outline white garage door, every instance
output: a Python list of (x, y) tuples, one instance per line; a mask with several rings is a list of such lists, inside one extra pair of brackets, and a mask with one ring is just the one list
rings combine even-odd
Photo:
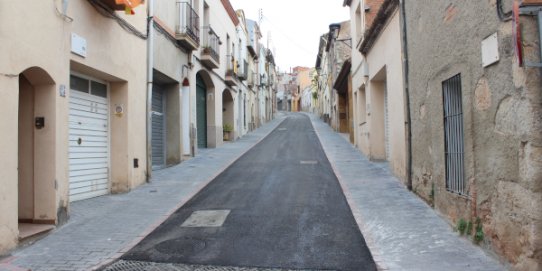
[(91, 198), (109, 193), (109, 126), (108, 109), (107, 86), (106, 84), (72, 75), (70, 79), (69, 141), (69, 189), (70, 201), (74, 201)]

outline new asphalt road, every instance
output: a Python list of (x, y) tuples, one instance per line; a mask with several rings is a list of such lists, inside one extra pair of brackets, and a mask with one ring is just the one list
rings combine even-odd
[(376, 270), (375, 264), (355, 221), (338, 182), (324, 153), (308, 117), (301, 114), (289, 114), (286, 120), (267, 137), (233, 164), (136, 246), (120, 259), (125, 261), (204, 265), (215, 266), (323, 270)]

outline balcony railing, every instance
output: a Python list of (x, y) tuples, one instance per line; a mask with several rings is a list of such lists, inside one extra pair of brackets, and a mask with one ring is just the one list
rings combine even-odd
[(237, 66), (237, 62), (233, 56), (231, 55), (227, 55), (226, 58), (226, 68), (225, 81), (227, 85), (233, 86), (237, 85), (236, 80), (238, 70)]
[(199, 17), (197, 13), (188, 2), (182, 1), (176, 1), (177, 9), (178, 13), (176, 25), (176, 37), (181, 43), (187, 47), (192, 50), (198, 47), (200, 43)]
[(210, 55), (212, 59), (218, 63), (220, 62), (219, 51), (219, 47), (221, 43), (219, 38), (215, 31), (212, 29), (210, 25), (208, 25), (203, 27), (203, 54), (206, 55)]
[(231, 55), (227, 55), (226, 58), (226, 70), (228, 74), (235, 74), (237, 70), (236, 63), (236, 62), (235, 58)]
[(240, 64), (240, 68), (238, 74), (239, 79), (244, 80), (248, 79), (247, 78), (248, 68), (248, 62), (245, 60), (243, 60)]
[(114, 10), (120, 11), (121, 10), (126, 10), (127, 7), (131, 9), (135, 8), (140, 5), (145, 3), (141, 0), (131, 1), (123, 0), (125, 1), (107, 0), (96, 0), (104, 4), (111, 9)]
[(259, 86), (259, 77), (258, 73), (254, 72), (248, 72), (247, 79), (247, 83), (249, 86), (250, 87), (255, 87)]

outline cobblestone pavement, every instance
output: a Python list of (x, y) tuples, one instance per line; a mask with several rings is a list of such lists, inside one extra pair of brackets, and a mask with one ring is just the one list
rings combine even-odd
[(375, 261), (381, 270), (501, 270), (505, 269), (498, 261), (485, 254), (482, 249), (453, 231), (452, 227), (424, 202), (404, 187), (399, 180), (395, 178), (388, 168), (386, 163), (379, 163), (371, 162), (352, 145), (315, 116), (310, 115), (314, 127), (338, 178), (361, 231), (364, 236)]
[(233, 143), (228, 143), (218, 148), (203, 150), (195, 158), (169, 168), (154, 172), (151, 182), (141, 186), (126, 194), (104, 196), (77, 202), (71, 204), (70, 218), (67, 224), (60, 227), (46, 237), (29, 246), (14, 251), (10, 257), (0, 261), (0, 270), (86, 270), (93, 269), (116, 259), (136, 244), (213, 179), (216, 176), (262, 139), (285, 119), (280, 113), (277, 118)]

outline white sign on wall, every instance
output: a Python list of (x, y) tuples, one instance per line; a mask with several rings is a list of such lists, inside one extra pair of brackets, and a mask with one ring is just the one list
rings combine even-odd
[(82, 37), (72, 32), (71, 37), (71, 52), (80, 56), (85, 57), (87, 56), (87, 40)]
[(494, 63), (499, 61), (500, 57), (499, 58), (498, 38), (497, 33), (494, 33), (482, 41), (481, 47), (482, 51), (482, 63), (483, 67), (486, 67)]

